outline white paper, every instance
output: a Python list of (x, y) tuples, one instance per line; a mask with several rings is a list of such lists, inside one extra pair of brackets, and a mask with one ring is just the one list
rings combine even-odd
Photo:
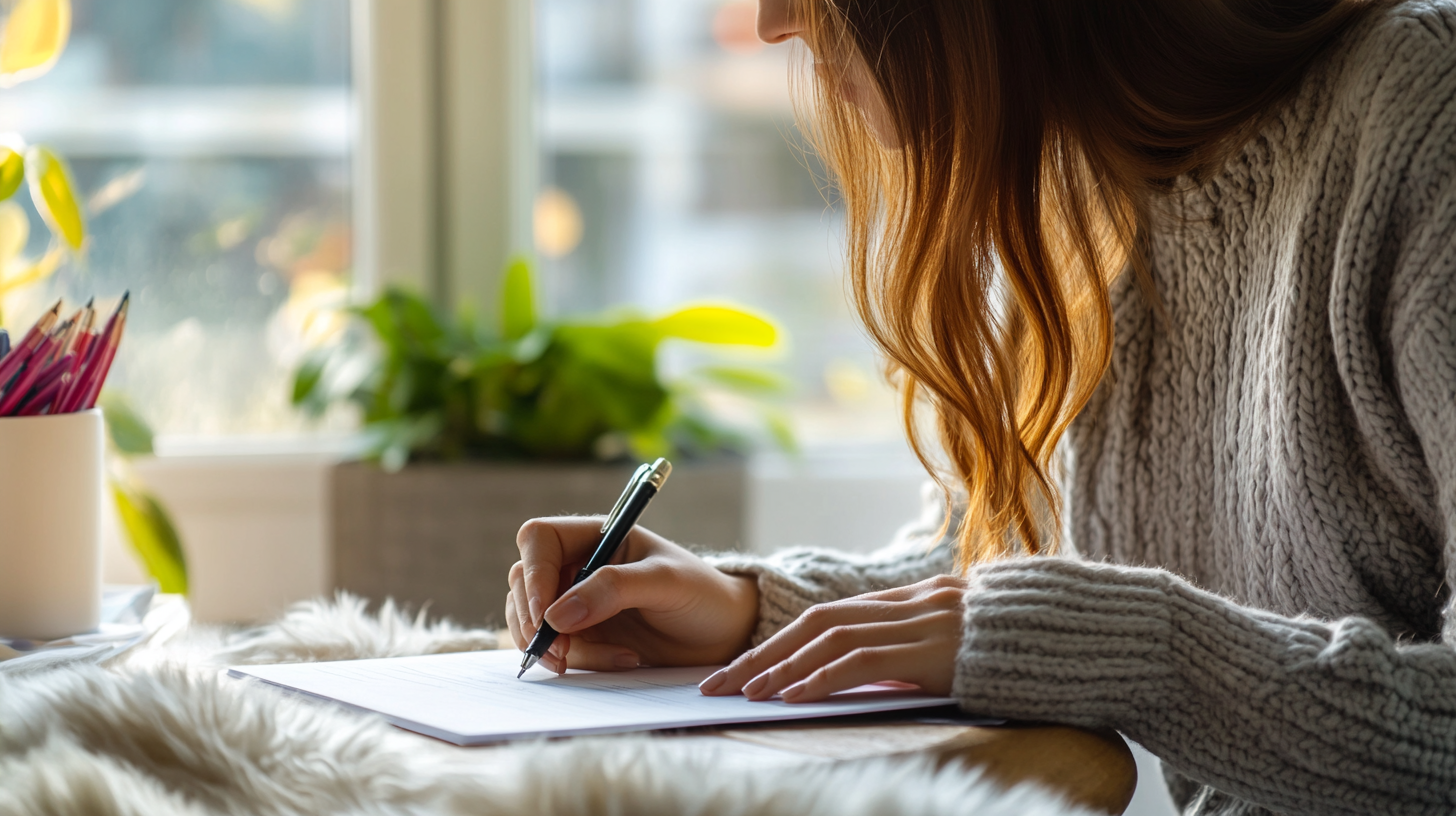
[(777, 699), (753, 703), (742, 697), (705, 697), (696, 686), (716, 669), (712, 667), (642, 669), (620, 673), (571, 672), (560, 677), (537, 666), (516, 680), (522, 654), (507, 650), (411, 657), (324, 663), (239, 667), (229, 670), (231, 676), (255, 678), (284, 688), (381, 715), (395, 725), (460, 745), (475, 745), (523, 738), (569, 736), (800, 719), (934, 707), (952, 704), (952, 700), (884, 686), (866, 686), (836, 695), (827, 702), (791, 705)]

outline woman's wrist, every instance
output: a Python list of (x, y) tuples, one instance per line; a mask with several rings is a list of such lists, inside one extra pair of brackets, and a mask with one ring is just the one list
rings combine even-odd
[(754, 634), (757, 630), (759, 615), (760, 595), (757, 578), (751, 575), (721, 573), (728, 597), (731, 623), (729, 629), (730, 635), (728, 639), (729, 647), (722, 662), (728, 662), (749, 649), (752, 645)]

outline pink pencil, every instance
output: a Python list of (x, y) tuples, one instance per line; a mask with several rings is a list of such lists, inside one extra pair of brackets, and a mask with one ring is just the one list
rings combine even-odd
[(49, 334), (58, 320), (62, 302), (58, 301), (54, 306), (37, 321), (27, 333), (24, 338), (0, 364), (0, 389), (3, 389), (5, 383), (10, 381), (35, 350)]
[(57, 409), (54, 413), (61, 413), (63, 407), (69, 402), (82, 378), (83, 373), (92, 361), (98, 345), (96, 332), (87, 331), (78, 340), (74, 351), (70, 374), (66, 385), (58, 396), (55, 404)]
[(68, 381), (69, 373), (67, 372), (58, 377), (37, 392), (35, 396), (22, 406), (16, 416), (32, 416), (40, 414), (52, 405), (59, 394)]
[(41, 372), (32, 386), (32, 391), (38, 391), (47, 387), (70, 370), (74, 361), (74, 354), (66, 354), (41, 370)]
[(107, 328), (93, 345), (92, 359), (85, 368), (84, 375), (85, 387), (75, 386), (67, 404), (61, 407), (60, 412), (71, 412), (93, 408), (116, 354), (129, 310), (129, 293), (125, 293), (117, 309), (108, 321)]
[(47, 336), (31, 356), (31, 362), (27, 364), (25, 370), (19, 374), (12, 386), (0, 400), (0, 416), (10, 416), (43, 372), (45, 367), (42, 363), (57, 344), (56, 338)]
[(95, 319), (94, 298), (75, 315), (75, 327), (67, 339), (67, 344), (62, 353), (69, 353), (75, 351), (77, 345), (83, 336), (92, 331)]

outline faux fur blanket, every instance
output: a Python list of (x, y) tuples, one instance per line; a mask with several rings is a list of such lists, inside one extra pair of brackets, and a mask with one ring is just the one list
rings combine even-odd
[(226, 665), (406, 655), (496, 647), (496, 635), (405, 616), (390, 605), (371, 616), (357, 599), (302, 604), (275, 624), (238, 636), (197, 628), (169, 643), (139, 648), (115, 666), (62, 668), (26, 676), (0, 678), (0, 816), (212, 816), (216, 814), (478, 814), (482, 816), (689, 814), (693, 816), (915, 814), (978, 814), (982, 816), (1084, 816), (1031, 787), (1004, 791), (961, 770), (937, 771), (928, 761), (886, 760), (753, 769), (710, 755), (686, 755), (673, 740), (640, 736), (523, 744), (483, 752), (458, 749), (394, 729), (380, 719), (285, 695), (258, 683), (227, 678), (218, 670)]

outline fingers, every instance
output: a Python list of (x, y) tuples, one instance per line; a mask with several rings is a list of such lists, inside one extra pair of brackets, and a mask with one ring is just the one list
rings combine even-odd
[(519, 643), (518, 648), (524, 649), (526, 644), (535, 633), (538, 627), (535, 621), (531, 617), (527, 603), (524, 575), (524, 563), (519, 561), (511, 569), (509, 575), (510, 590), (507, 599), (508, 611), (513, 609), (525, 643)]
[(508, 594), (506, 609), (506, 621), (513, 643), (518, 650), (524, 651), (528, 644), (528, 639), (523, 636), (519, 622), (519, 615), (517, 606)]
[(893, 645), (858, 649), (814, 671), (804, 681), (785, 690), (781, 696), (784, 701), (790, 703), (805, 703), (822, 701), (834, 693), (881, 681), (920, 670), (922, 663), (944, 657), (940, 654), (929, 654), (935, 647), (926, 643), (903, 643)]
[[(896, 680), (914, 683), (933, 693), (948, 693), (953, 679), (954, 658), (962, 635), (965, 580), (953, 576), (943, 576), (925, 582), (813, 607), (782, 631), (702, 683), (701, 693), (712, 695), (742, 693), (754, 700), (768, 699), (778, 692), (787, 701), (806, 701), (869, 682)], [(901, 648), (914, 648), (915, 662), (897, 664), (886, 662), (886, 654), (904, 656)]]
[(563, 565), (587, 559), (600, 539), (602, 521), (598, 518), (557, 517), (530, 520), (521, 527), (517, 537), (517, 544), (521, 554), (527, 614), (522, 620), (538, 626), (545, 611), (557, 597)]
[(679, 607), (691, 601), (676, 575), (674, 566), (654, 559), (621, 565), (608, 565), (598, 570), (587, 580), (571, 588), (547, 610), (545, 618), (558, 632), (576, 632), (599, 624), (627, 609), (644, 609), (662, 612)]
[[(753, 701), (767, 700), (850, 654), (858, 652), (874, 652), (881, 647), (913, 642), (919, 639), (922, 621), (913, 620), (832, 627), (784, 660), (772, 666), (748, 682), (743, 689), (744, 696)], [(876, 680), (888, 679), (890, 675), (881, 675)]]
[(774, 666), (787, 659), (831, 628), (859, 624), (901, 619), (913, 613), (906, 605), (876, 600), (864, 600), (862, 596), (856, 599), (812, 607), (793, 623), (759, 646), (746, 652), (726, 668), (706, 679), (699, 689), (706, 695), (730, 695), (744, 692), (747, 684)]
[(567, 656), (567, 662), (570, 668), (594, 671), (623, 671), (637, 668), (640, 662), (636, 653), (623, 647), (611, 644), (589, 642), (579, 637), (572, 640), (570, 650)]

